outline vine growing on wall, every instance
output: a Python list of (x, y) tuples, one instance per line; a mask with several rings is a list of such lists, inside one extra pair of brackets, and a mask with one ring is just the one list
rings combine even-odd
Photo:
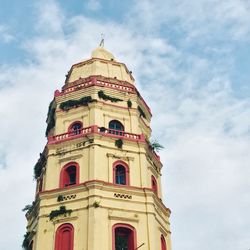
[(33, 201), (32, 204), (29, 204), (25, 206), (22, 210), (23, 212), (27, 211), (27, 213), (30, 213), (33, 209), (35, 206), (35, 201)]
[(110, 100), (111, 102), (115, 102), (124, 101), (121, 99), (112, 97), (105, 94), (104, 91), (100, 90), (98, 93), (98, 97), (106, 101), (106, 100)]
[(25, 250), (29, 250), (30, 240), (29, 241), (30, 233), (31, 232), (26, 232), (26, 235), (25, 233), (24, 238), (22, 244), (22, 248)]
[(130, 108), (132, 107), (132, 103), (130, 99), (127, 101), (127, 105), (129, 109)]
[(57, 202), (60, 202), (64, 200), (64, 199), (63, 195), (59, 195), (57, 198)]
[(40, 153), (40, 157), (34, 167), (34, 178), (37, 179), (38, 179), (38, 176), (39, 178), (42, 172), (43, 167), (46, 165), (47, 160), (45, 151), (44, 149), (43, 153)]
[(59, 216), (62, 215), (68, 215), (66, 214), (70, 215), (72, 212), (72, 210), (70, 209), (66, 209), (66, 207), (64, 206), (60, 206), (60, 209), (56, 210), (52, 210), (49, 215), (50, 220), (54, 219), (54, 218)]
[(123, 143), (122, 139), (119, 139), (115, 141), (115, 145), (119, 148), (122, 148), (123, 144)]
[(77, 100), (70, 100), (63, 102), (59, 105), (60, 109), (64, 110), (65, 111), (69, 110), (71, 108), (81, 106), (87, 106), (89, 102), (90, 103), (94, 101), (91, 96), (87, 96), (83, 97)]
[(47, 137), (48, 135), (50, 130), (54, 128), (55, 126), (55, 118), (56, 104), (55, 99), (53, 99), (50, 104), (48, 109), (47, 118), (46, 120), (47, 124), (46, 132), (45, 133)]

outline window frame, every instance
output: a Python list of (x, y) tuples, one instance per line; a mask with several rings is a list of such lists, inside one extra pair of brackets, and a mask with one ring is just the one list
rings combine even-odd
[(69, 229), (70, 235), (70, 250), (73, 250), (74, 242), (74, 228), (72, 224), (70, 223), (65, 223), (63, 224), (62, 224), (57, 228), (55, 238), (55, 250), (61, 250), (61, 243), (62, 235), (63, 231), (67, 229), (68, 231)]
[(153, 191), (157, 196), (158, 194), (158, 184), (156, 179), (154, 175), (151, 175), (151, 187)]
[[(75, 121), (71, 123), (68, 128), (68, 134), (69, 132), (72, 136), (81, 134), (82, 132), (83, 127), (83, 123), (80, 121)], [(81, 128), (78, 130), (73, 130), (73, 126), (77, 124), (80, 124)], [(80, 132), (78, 133), (73, 133), (77, 131), (78, 131)]]
[[(120, 160), (119, 160), (113, 163), (113, 183), (116, 185), (126, 186), (130, 185), (130, 180), (129, 175), (130, 177), (129, 171), (130, 173), (128, 164)], [(122, 184), (116, 183), (116, 171), (118, 166), (123, 166), (125, 170), (125, 184)]]
[(137, 245), (137, 238), (136, 229), (132, 226), (128, 224), (122, 223), (117, 223), (112, 226), (112, 250), (115, 250), (116, 238), (116, 230), (120, 228), (123, 229), (129, 230), (131, 234), (129, 237), (132, 237), (132, 244), (133, 244), (132, 248), (135, 249), (136, 249)]
[[(118, 120), (114, 120), (116, 119), (109, 121), (108, 128), (109, 133), (112, 134), (119, 135), (123, 135), (125, 130), (123, 123)], [(119, 124), (121, 127), (121, 129), (118, 129), (110, 128), (110, 124), (113, 122)]]
[[(70, 162), (68, 163), (62, 167), (60, 174), (60, 180), (59, 187), (62, 188), (74, 186), (78, 184), (79, 184), (79, 164), (76, 162)], [(74, 166), (76, 171), (75, 182), (75, 184), (69, 185), (66, 186), (65, 183), (65, 175), (67, 171), (68, 168), (72, 166)], [(69, 175), (68, 178), (70, 178)]]

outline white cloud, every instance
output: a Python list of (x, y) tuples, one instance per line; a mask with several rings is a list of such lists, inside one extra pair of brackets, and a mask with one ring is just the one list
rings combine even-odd
[(101, 4), (99, 0), (88, 0), (86, 4), (87, 4), (87, 8), (92, 11), (96, 11), (101, 9), (102, 5), (101, 7)]
[(185, 43), (188, 41), (193, 42), (197, 39), (197, 43), (203, 42), (208, 39), (211, 41), (215, 40), (222, 41), (237, 40), (247, 38), (249, 41), (250, 30), (249, 26), (250, 16), (250, 6), (249, 1), (237, 1), (233, 0), (223, 1), (216, 0), (186, 1), (177, 0), (171, 1), (164, 1), (160, 0), (152, 1), (147, 0), (145, 1), (136, 1), (136, 5), (134, 9), (134, 13), (133, 17), (137, 16), (136, 22), (139, 22), (140, 28), (144, 28), (150, 32), (161, 29), (167, 32), (170, 31), (173, 35), (173, 31), (181, 36)]
[[(248, 179), (250, 156), (250, 98), (238, 99), (234, 96), (229, 71), (233, 65), (226, 57), (217, 58), (205, 57), (187, 50), (184, 44), (175, 44), (170, 37), (163, 36), (156, 30), (163, 22), (166, 27), (176, 20), (176, 29), (185, 30), (191, 38), (202, 39), (205, 29), (212, 36), (212, 27), (218, 22), (219, 30), (233, 22), (226, 33), (242, 39), (247, 39), (248, 29), (246, 25), (247, 3), (241, 0), (234, 10), (234, 2), (230, 0), (226, 3), (213, 2), (219, 8), (217, 13), (207, 13), (208, 6), (215, 8), (207, 1), (189, 1), (188, 5), (182, 1), (149, 3), (149, 1), (137, 1), (136, 12), (133, 20), (134, 24), (145, 21), (140, 30), (130, 23), (119, 25), (112, 21), (103, 23), (81, 16), (66, 19), (61, 7), (53, 1), (47, 1), (42, 5), (38, 5), (37, 35), (23, 44), (31, 58), (30, 62), (24, 65), (6, 66), (0, 67), (0, 99), (1, 131), (0, 138), (1, 142), (0, 181), (1, 185), (0, 194), (6, 200), (1, 206), (1, 225), (7, 225), (0, 229), (0, 234), (5, 236), (0, 239), (0, 244), (3, 249), (19, 249), (25, 229), (25, 219), (20, 210), (33, 199), (34, 183), (32, 179), (32, 167), (46, 142), (44, 136), (46, 115), (48, 105), (53, 96), (53, 91), (63, 85), (64, 76), (72, 64), (89, 57), (91, 50), (98, 45), (101, 32), (106, 34), (106, 47), (114, 53), (118, 60), (125, 62), (136, 78), (136, 84), (151, 107), (154, 115), (152, 121), (154, 135), (167, 148), (160, 153), (164, 164), (163, 175), (163, 187), (166, 203), (172, 210), (171, 222), (173, 249), (198, 250), (216, 249), (243, 250), (250, 248), (249, 232), (250, 224), (248, 213), (250, 206), (248, 195), (250, 188)], [(238, 23), (245, 27), (236, 35)], [(220, 49), (214, 47), (214, 53), (220, 53)], [(224, 54), (232, 51), (229, 46)], [(205, 49), (209, 48), (209, 44), (204, 44)], [(70, 32), (65, 34), (65, 26)], [(9, 230), (13, 233), (5, 235)], [(145, 16), (142, 20), (141, 12)], [(200, 25), (195, 24), (201, 21)]]
[(15, 38), (14, 37), (10, 32), (7, 26), (5, 25), (1, 25), (0, 23), (0, 44), (1, 42), (4, 43), (8, 43), (12, 42)]

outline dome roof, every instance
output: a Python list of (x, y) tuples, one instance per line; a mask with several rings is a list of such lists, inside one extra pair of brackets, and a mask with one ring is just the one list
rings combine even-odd
[(96, 49), (92, 51), (91, 56), (92, 58), (96, 58), (108, 60), (113, 60), (115, 59), (112, 53), (111, 53), (102, 47), (100, 47), (96, 48)]
[(131, 73), (127, 68), (125, 64), (115, 61), (113, 54), (108, 51), (101, 46), (92, 51), (91, 55), (91, 59), (89, 59), (73, 65), (66, 79), (66, 84), (71, 83), (81, 78), (86, 78), (92, 76), (96, 76), (96, 75), (127, 82), (134, 85), (134, 79)]

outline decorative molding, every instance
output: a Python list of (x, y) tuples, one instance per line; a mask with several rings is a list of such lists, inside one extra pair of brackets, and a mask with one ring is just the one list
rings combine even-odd
[(77, 155), (71, 156), (60, 159), (59, 158), (59, 163), (71, 161), (73, 161), (77, 159), (82, 157), (83, 155), (84, 154), (79, 154)]
[(73, 195), (68, 195), (62, 196), (62, 200), (60, 201), (64, 201), (74, 199), (76, 198), (76, 194), (71, 194)]
[(163, 235), (164, 237), (168, 237), (167, 236), (169, 232), (168, 230), (167, 230), (163, 227), (160, 226), (158, 227), (160, 231)]
[(116, 159), (121, 159), (127, 161), (134, 161), (134, 157), (126, 156), (119, 155), (108, 153), (106, 154), (107, 156), (108, 157)]
[(70, 221), (79, 219), (78, 218), (78, 216), (74, 216), (68, 215), (66, 216), (52, 220), (54, 225), (56, 225), (58, 223), (62, 223), (63, 222), (64, 223)]
[(119, 198), (128, 199), (132, 199), (132, 195), (124, 194), (114, 193), (114, 197)]
[(133, 222), (139, 222), (139, 218), (137, 214), (136, 213), (134, 217), (120, 216), (110, 215), (107, 217), (111, 220), (121, 221), (128, 222), (128, 221)]
[(155, 165), (151, 165), (147, 167), (150, 171), (151, 169), (151, 171), (154, 175), (158, 177), (159, 176), (161, 175), (160, 172)]

